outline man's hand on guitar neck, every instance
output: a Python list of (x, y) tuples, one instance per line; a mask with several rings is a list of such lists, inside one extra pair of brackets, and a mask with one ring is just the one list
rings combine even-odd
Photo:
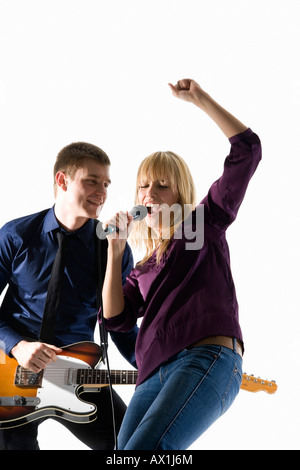
[(53, 345), (50, 345), (45, 343), (37, 342), (30, 342), (23, 340), (16, 345), (12, 348), (11, 353), (15, 358), (20, 365), (25, 368), (30, 370), (35, 373), (37, 373), (46, 368), (46, 366), (52, 362), (57, 360), (57, 354), (63, 350)]

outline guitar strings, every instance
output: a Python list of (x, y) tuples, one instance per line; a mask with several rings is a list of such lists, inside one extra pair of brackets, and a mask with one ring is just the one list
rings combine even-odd
[[(108, 371), (99, 369), (84, 369), (75, 369), (72, 373), (73, 379), (76, 379), (75, 383), (80, 385), (85, 383), (92, 384), (106, 384), (108, 379)], [(115, 384), (121, 384), (125, 382), (127, 384), (135, 384), (137, 376), (137, 371), (133, 371), (111, 370), (111, 375), (114, 380)], [(37, 381), (42, 380), (52, 379), (58, 377), (69, 377), (70, 369), (60, 368), (54, 369), (49, 369), (39, 373), (42, 377), (37, 377)], [(22, 380), (26, 382), (31, 378), (33, 372), (26, 370), (22, 370), (19, 374)]]

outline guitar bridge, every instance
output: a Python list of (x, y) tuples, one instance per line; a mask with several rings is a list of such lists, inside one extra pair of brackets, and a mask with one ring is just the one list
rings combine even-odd
[(43, 370), (38, 373), (35, 373), (19, 365), (18, 365), (16, 369), (15, 379), (14, 381), (14, 385), (19, 387), (38, 388), (42, 386), (42, 382), (43, 376), (44, 371)]

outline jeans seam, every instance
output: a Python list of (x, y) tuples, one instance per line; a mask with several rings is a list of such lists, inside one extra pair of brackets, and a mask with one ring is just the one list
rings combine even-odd
[(160, 438), (154, 450), (157, 450), (158, 447), (169, 430), (177, 418), (191, 399), (193, 395), (194, 395), (208, 375), (215, 364), (221, 353), (221, 351), (217, 354), (215, 354), (215, 357), (213, 361), (203, 377), (202, 377), (200, 381), (191, 393), (185, 402), (181, 407), (179, 411), (176, 414)]
[[(159, 370), (159, 376), (160, 382), (163, 387), (164, 384), (163, 372), (163, 368), (162, 366)], [(165, 374), (167, 374), (168, 370), (166, 367), (167, 366), (164, 366), (166, 370), (165, 369)]]
[(240, 371), (239, 370), (239, 366), (235, 363), (229, 380), (225, 391), (222, 397), (222, 416), (224, 413), (225, 409), (225, 402), (228, 395), (230, 389), (233, 383), (235, 377), (238, 375), (241, 377)]

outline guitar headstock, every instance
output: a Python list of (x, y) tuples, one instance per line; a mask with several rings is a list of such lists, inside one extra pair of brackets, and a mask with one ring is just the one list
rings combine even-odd
[(256, 377), (253, 375), (248, 375), (245, 373), (243, 373), (242, 383), (241, 385), (241, 389), (251, 392), (265, 391), (269, 394), (274, 394), (277, 390), (278, 386), (274, 380), (270, 381), (261, 379), (260, 377)]

